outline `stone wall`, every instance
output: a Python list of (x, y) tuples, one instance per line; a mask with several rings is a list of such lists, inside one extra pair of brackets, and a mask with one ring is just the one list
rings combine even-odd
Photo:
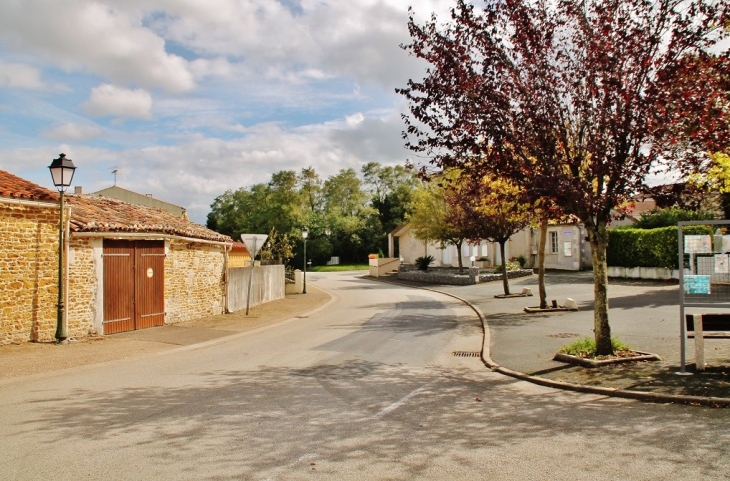
[[(471, 267), (465, 270), (466, 274), (460, 274), (455, 270), (431, 269), (427, 271), (415, 270), (402, 265), (398, 273), (398, 279), (402, 280), (427, 283), (453, 285), (471, 285), (479, 283), (501, 280), (502, 274), (486, 273), (480, 273), (479, 268)], [(508, 271), (508, 279), (528, 276), (533, 274), (533, 271), (529, 269), (522, 269), (520, 270)]]
[(103, 334), (94, 325), (94, 321), (97, 315), (98, 308), (96, 304), (97, 296), (103, 292), (103, 279), (99, 278), (98, 272), (103, 273), (103, 269), (98, 269), (96, 264), (103, 261), (95, 256), (93, 243), (98, 243), (97, 249), (102, 250), (101, 239), (77, 238), (72, 236), (69, 243), (68, 266), (68, 283), (66, 307), (67, 329), (67, 337), (83, 337)]
[(175, 323), (206, 316), (223, 313), (225, 291), (224, 274), (224, 247), (209, 244), (172, 241), (169, 246), (168, 255), (165, 264), (165, 297), (166, 323)]
[(54, 341), (55, 333), (58, 293), (57, 289), (58, 259), (58, 220), (59, 212), (57, 206), (14, 205), (0, 202), (0, 345), (33, 341)]

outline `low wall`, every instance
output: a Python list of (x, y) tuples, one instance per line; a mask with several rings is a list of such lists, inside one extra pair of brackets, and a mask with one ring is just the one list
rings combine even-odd
[(679, 280), (679, 271), (675, 269), (652, 267), (636, 267), (632, 268), (622, 267), (607, 267), (608, 277), (637, 279), (658, 280)]
[(398, 270), (400, 265), (400, 258), (376, 258), (374, 259), (369, 259), (369, 275), (373, 277), (379, 277), (391, 272)]
[[(251, 286), (251, 301), (248, 307), (251, 307), (275, 300), (285, 298), (285, 265), (280, 265), (253, 267), (253, 278)], [(229, 282), (228, 287), (228, 311), (233, 312), (245, 309), (247, 304), (249, 280), (252, 269), (248, 267), (228, 269)]]
[[(486, 273), (479, 273), (479, 267), (470, 267), (467, 274), (458, 274), (458, 272), (440, 272), (436, 270), (423, 271), (419, 270), (411, 270), (401, 269), (398, 273), (398, 279), (402, 280), (437, 284), (458, 285), (471, 285), (486, 282), (498, 281), (502, 279), (502, 274)], [(507, 272), (508, 278), (515, 278), (533, 275), (532, 269), (521, 269)]]

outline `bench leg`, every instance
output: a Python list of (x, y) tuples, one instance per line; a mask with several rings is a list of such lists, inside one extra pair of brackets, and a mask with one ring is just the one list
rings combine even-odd
[(704, 342), (702, 320), (702, 315), (695, 315), (694, 329), (695, 341), (695, 353), (696, 371), (703, 371), (705, 367)]

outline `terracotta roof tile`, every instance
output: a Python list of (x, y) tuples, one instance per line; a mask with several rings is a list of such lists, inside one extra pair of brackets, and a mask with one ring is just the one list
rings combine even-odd
[(42, 187), (34, 183), (21, 178), (0, 169), (0, 197), (4, 197), (16, 199), (40, 201), (58, 201), (59, 196), (58, 192), (53, 190)]
[[(118, 232), (164, 234), (230, 243), (233, 239), (160, 209), (130, 204), (122, 201), (101, 196), (78, 194), (67, 194), (65, 198), (67, 203), (73, 207), (70, 222), (72, 232)], [(45, 188), (0, 169), (0, 197), (27, 200), (58, 202), (60, 196), (57, 191)]]
[(231, 253), (234, 254), (240, 254), (245, 255), (250, 257), (250, 254), (246, 246), (242, 242), (234, 241), (232, 246)]
[(96, 195), (72, 194), (66, 197), (68, 203), (73, 206), (71, 218), (71, 231), (76, 232), (121, 232), (160, 233), (223, 242), (233, 242), (230, 237), (217, 233), (205, 227), (160, 209), (131, 204), (118, 200)]

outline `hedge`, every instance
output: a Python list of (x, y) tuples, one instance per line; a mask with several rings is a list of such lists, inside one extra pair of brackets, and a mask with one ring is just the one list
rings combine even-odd
[[(657, 267), (678, 269), (678, 226), (652, 229), (630, 229), (625, 228), (609, 230), (609, 239), (607, 251), (607, 265), (614, 267)], [(684, 226), (683, 231), (684, 235), (712, 235), (714, 231), (710, 226)]]

